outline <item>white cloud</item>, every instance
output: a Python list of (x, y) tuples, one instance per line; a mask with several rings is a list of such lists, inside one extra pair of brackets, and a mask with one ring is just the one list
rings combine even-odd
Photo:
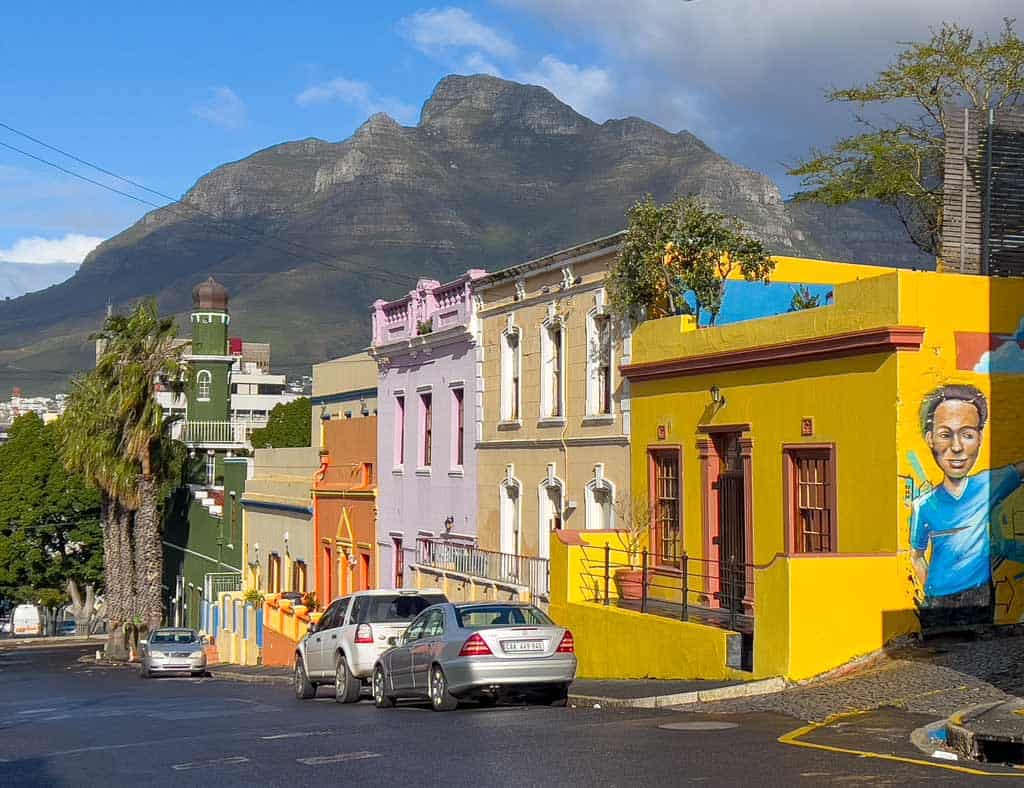
[(1003, 342), (996, 350), (985, 352), (974, 368), (974, 372), (984, 374), (1024, 374), (1024, 349), (1015, 341)]
[(482, 53), (478, 52), (472, 52), (464, 58), (463, 65), (461, 70), (467, 74), (486, 74), (500, 78), (504, 77), (503, 71)]
[(394, 98), (378, 96), (370, 85), (364, 82), (340, 77), (310, 86), (297, 95), (295, 101), (300, 107), (307, 107), (334, 102), (346, 104), (368, 114), (385, 112), (402, 123), (414, 123), (418, 114), (418, 108)]
[(236, 129), (245, 125), (247, 118), (247, 111), (244, 101), (230, 88), (222, 86), (212, 89), (210, 97), (204, 101), (193, 106), (192, 112), (195, 116), (226, 129)]
[(58, 262), (80, 263), (97, 246), (104, 240), (103, 238), (77, 234), (67, 234), (63, 238), (51, 239), (35, 236), (20, 239), (7, 249), (0, 248), (0, 262), (12, 262), (42, 264)]
[(794, 0), (784, 3), (766, 3), (762, 0), (705, 0), (691, 3), (667, 0), (499, 0), (506, 7), (527, 12), (572, 39), (574, 50), (587, 52), (587, 60), (601, 62), (615, 77), (612, 91), (599, 105), (611, 116), (638, 115), (673, 130), (687, 128), (741, 162), (781, 177), (786, 163), (806, 154), (811, 146), (825, 146), (854, 128), (849, 107), (824, 101), (825, 90), (866, 82), (891, 62), (904, 41), (924, 41), (946, 19), (980, 31), (997, 32), (1003, 17), (1017, 15), (1019, 0), (905, 0), (899, 4), (886, 0)]
[(476, 21), (471, 14), (461, 8), (449, 7), (442, 9), (422, 10), (401, 19), (398, 24), (398, 32), (423, 53), (435, 55), (446, 50), (457, 49), (471, 49), (499, 58), (508, 58), (516, 55), (516, 47), (512, 42), (494, 29)]
[(521, 81), (546, 87), (559, 98), (570, 105), (579, 112), (595, 120), (602, 121), (608, 119), (607, 100), (613, 93), (615, 87), (611, 74), (607, 69), (595, 67), (583, 68), (574, 64), (566, 63), (551, 55), (545, 55), (535, 68), (520, 74)]

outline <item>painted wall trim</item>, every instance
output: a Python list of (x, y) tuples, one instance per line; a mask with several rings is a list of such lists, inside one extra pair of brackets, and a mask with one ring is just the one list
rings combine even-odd
[(357, 400), (368, 397), (377, 397), (377, 388), (373, 387), (333, 394), (313, 396), (310, 397), (311, 405), (320, 405)]
[(311, 507), (306, 507), (299, 505), (288, 504), (265, 501), (261, 501), (243, 498), (241, 504), (246, 508), (290, 512), (288, 513), (304, 514), (311, 517), (313, 513)]
[[(536, 449), (561, 448), (562, 442), (558, 439), (520, 439), (516, 440), (494, 440), (477, 442), (476, 448), (481, 449), (538, 448)], [(565, 438), (565, 444), (571, 446), (629, 446), (629, 437), (624, 435), (613, 435), (611, 436), (595, 436), (569, 437)]]
[(911, 326), (889, 326), (835, 335), (685, 357), (663, 361), (624, 365), (620, 369), (622, 375), (631, 380), (651, 380), (786, 364), (803, 363), (864, 354), (893, 352), (909, 350), (918, 351), (923, 344), (924, 328)]

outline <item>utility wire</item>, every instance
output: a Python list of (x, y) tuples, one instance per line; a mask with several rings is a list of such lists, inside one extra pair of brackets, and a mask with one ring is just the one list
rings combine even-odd
[[(208, 217), (219, 225), (204, 225), (229, 237), (251, 243), (253, 238), (230, 232), (219, 226), (226, 223), (224, 219), (172, 196), (146, 186), (78, 156), (0, 121), (0, 127), (31, 141), (43, 147), (132, 186), (171, 202), (167, 205), (161, 205), (113, 187), (64, 167), (56, 163), (1, 141), (1, 146), (91, 184), (157, 209), (164, 208), (180, 214), (183, 209)], [(332, 257), (318, 249), (268, 233), (259, 228), (254, 228), (238, 222), (232, 224), (264, 239), (288, 245), (305, 253), (323, 259), (312, 259), (311, 261), (337, 271), (354, 273), (375, 278), (388, 284), (407, 286), (410, 280), (373, 269), (360, 269), (351, 263), (347, 269), (337, 265)], [(283, 250), (294, 255), (294, 251)], [(282, 251), (280, 246), (275, 251)]]

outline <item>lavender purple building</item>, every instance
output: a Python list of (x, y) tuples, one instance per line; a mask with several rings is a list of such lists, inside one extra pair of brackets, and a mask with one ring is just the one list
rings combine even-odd
[(476, 313), (470, 284), (487, 272), (472, 269), (457, 280), (444, 284), (423, 278), (404, 299), (374, 302), (371, 353), (379, 364), (378, 409), (379, 510), (377, 524), (380, 588), (412, 585), (407, 569), (415, 560), (417, 540), (425, 537), (450, 539), (473, 545), (477, 535), (476, 431), (482, 361)]

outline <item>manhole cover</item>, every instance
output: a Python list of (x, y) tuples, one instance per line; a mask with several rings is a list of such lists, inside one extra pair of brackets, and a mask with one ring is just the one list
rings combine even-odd
[(737, 723), (709, 721), (697, 721), (693, 722), (682, 722), (659, 725), (659, 729), (682, 731), (713, 731), (733, 729), (738, 727)]

